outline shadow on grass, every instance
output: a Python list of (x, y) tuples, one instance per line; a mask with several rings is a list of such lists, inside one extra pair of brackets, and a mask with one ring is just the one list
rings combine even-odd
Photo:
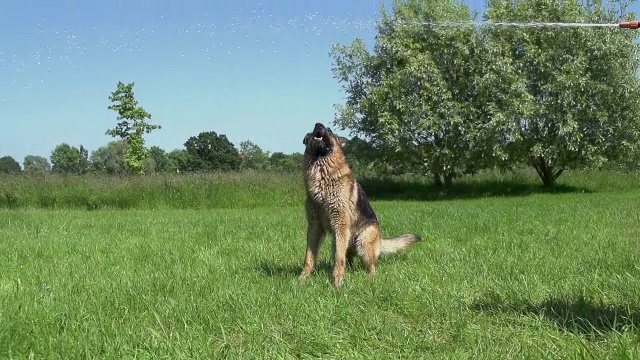
[[(257, 272), (265, 276), (272, 277), (298, 277), (302, 270), (302, 262), (299, 264), (279, 264), (269, 261), (264, 260), (257, 265), (255, 269)], [(333, 262), (326, 259), (322, 259), (316, 264), (314, 276), (321, 275), (332, 276), (333, 268)], [(353, 264), (347, 264), (346, 271), (360, 271), (364, 270), (364, 267), (358, 259), (354, 259)]]
[(491, 180), (478, 182), (454, 183), (451, 188), (445, 191), (429, 183), (416, 181), (392, 179), (362, 178), (359, 182), (371, 200), (403, 200), (430, 201), (460, 199), (469, 199), (489, 197), (507, 197), (526, 196), (536, 194), (591, 193), (590, 189), (557, 183), (553, 188), (545, 188), (541, 184), (511, 181), (503, 181)]
[[(272, 277), (298, 277), (302, 270), (302, 262), (299, 264), (281, 264), (266, 260), (259, 263), (256, 267), (256, 271), (265, 276)], [(331, 274), (332, 268), (332, 264), (326, 260), (324, 261), (319, 261), (315, 269), (315, 275), (320, 274)]]
[(510, 313), (528, 316), (541, 316), (551, 321), (561, 330), (581, 335), (599, 336), (609, 332), (616, 332), (621, 333), (631, 329), (640, 330), (640, 309), (636, 306), (630, 306), (618, 304), (607, 304), (580, 296), (573, 298), (559, 298), (551, 297), (540, 303), (532, 303), (524, 300), (515, 302), (506, 301), (494, 294), (482, 300), (472, 303), (472, 309), (479, 312), (496, 313)]

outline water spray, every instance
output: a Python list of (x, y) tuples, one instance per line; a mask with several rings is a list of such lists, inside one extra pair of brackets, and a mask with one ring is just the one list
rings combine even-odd
[(640, 21), (635, 20), (633, 21), (614, 23), (569, 23), (551, 22), (547, 23), (541, 22), (521, 23), (511, 22), (489, 22), (486, 24), (491, 25), (516, 26), (523, 27), (616, 27), (626, 29), (632, 29), (634, 30), (640, 28)]
[(535, 27), (539, 28), (544, 27), (601, 27), (612, 28), (631, 29), (635, 30), (640, 28), (640, 21), (635, 20), (633, 21), (614, 23), (580, 23), (558, 22), (494, 22), (490, 21), (482, 22), (458, 22), (454, 21), (436, 22), (411, 22), (397, 21), (400, 23), (404, 23), (408, 25), (415, 24), (450, 27), (473, 26), (496, 26), (519, 27)]

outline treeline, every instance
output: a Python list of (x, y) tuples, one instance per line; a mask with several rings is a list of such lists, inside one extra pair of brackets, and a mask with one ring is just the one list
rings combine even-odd
[(42, 156), (28, 155), (24, 158), (22, 168), (17, 160), (9, 156), (0, 157), (0, 174), (18, 174), (23, 173), (33, 175), (57, 174), (66, 175), (103, 174), (111, 175), (173, 173), (218, 172), (245, 170), (267, 170), (293, 172), (300, 169), (302, 153), (287, 154), (280, 152), (270, 154), (261, 149), (258, 145), (248, 140), (241, 142), (238, 149), (224, 134), (218, 134), (214, 131), (204, 131), (187, 139), (181, 149), (175, 149), (168, 152), (158, 146), (146, 147), (144, 135), (156, 130), (162, 129), (160, 125), (151, 123), (151, 114), (138, 104), (135, 98), (133, 82), (128, 84), (118, 82), (116, 89), (108, 96), (111, 103), (108, 109), (117, 112), (117, 122), (115, 127), (106, 131), (106, 135), (119, 139), (110, 142), (90, 153), (83, 145), (76, 147), (64, 142), (56, 146), (48, 159)]
[[(212, 130), (190, 138), (185, 143), (185, 147), (168, 152), (157, 146), (150, 147), (143, 162), (142, 174), (208, 172), (219, 171), (253, 170), (266, 171), (291, 172), (299, 171), (302, 158), (302, 153), (287, 154), (280, 152), (268, 153), (249, 140), (241, 142), (238, 149), (223, 135), (218, 135)], [(21, 164), (12, 157), (6, 156), (0, 158), (0, 174), (22, 174), (40, 176), (49, 174), (70, 175), (100, 174), (111, 175), (124, 175), (136, 173), (127, 165), (125, 156), (128, 145), (127, 140), (117, 140), (95, 150), (90, 153), (82, 144), (78, 147), (63, 143), (54, 148), (49, 158), (36, 155), (26, 155)]]

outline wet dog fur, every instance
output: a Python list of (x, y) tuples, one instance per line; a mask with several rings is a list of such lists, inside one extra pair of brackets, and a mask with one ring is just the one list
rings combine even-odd
[(313, 130), (305, 135), (303, 142), (305, 146), (304, 159), (304, 181), (306, 189), (305, 209), (307, 222), (307, 244), (303, 269), (299, 276), (300, 280), (307, 280), (314, 270), (320, 245), (327, 234), (333, 236), (333, 284), (337, 289), (343, 285), (345, 274), (345, 265), (352, 263), (355, 256), (359, 257), (370, 276), (375, 274), (379, 256), (404, 250), (422, 238), (415, 234), (406, 234), (393, 238), (382, 238), (378, 220), (361, 185), (356, 181), (342, 151), (347, 139), (338, 136), (321, 123), (316, 123)]

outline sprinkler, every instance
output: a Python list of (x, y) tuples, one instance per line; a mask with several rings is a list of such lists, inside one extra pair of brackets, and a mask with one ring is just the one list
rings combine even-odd
[(619, 28), (634, 29), (634, 30), (639, 28), (640, 26), (640, 21), (636, 20), (635, 21), (623, 22), (619, 23), (618, 26)]

